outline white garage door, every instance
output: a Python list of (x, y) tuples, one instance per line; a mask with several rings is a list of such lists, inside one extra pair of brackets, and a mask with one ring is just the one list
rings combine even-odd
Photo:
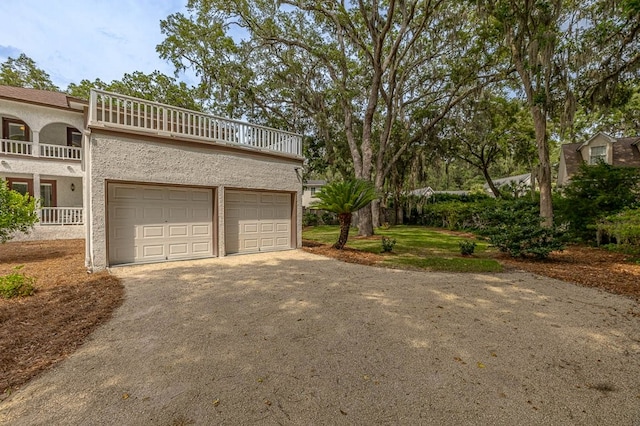
[(227, 254), (291, 249), (291, 195), (284, 193), (237, 191), (225, 191), (225, 245)]
[(121, 184), (110, 183), (108, 189), (109, 264), (113, 264), (150, 262), (209, 257), (213, 257), (213, 194), (211, 189)]

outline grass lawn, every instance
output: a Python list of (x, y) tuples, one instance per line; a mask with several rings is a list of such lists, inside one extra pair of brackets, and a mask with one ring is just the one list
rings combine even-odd
[[(491, 257), (494, 252), (485, 241), (477, 240), (470, 234), (454, 234), (418, 226), (393, 226), (387, 229), (377, 228), (375, 236), (366, 238), (357, 237), (357, 230), (353, 229), (350, 235), (347, 247), (367, 252), (380, 254), (382, 250), (381, 240), (383, 236), (397, 240), (392, 253), (382, 253), (384, 266), (404, 268), (408, 267), (439, 271), (462, 272), (499, 272), (503, 269), (499, 262)], [(318, 226), (303, 229), (303, 239), (328, 244), (336, 243), (339, 233), (339, 226)], [(476, 244), (474, 255), (470, 256), (461, 256), (459, 242), (472, 239)]]

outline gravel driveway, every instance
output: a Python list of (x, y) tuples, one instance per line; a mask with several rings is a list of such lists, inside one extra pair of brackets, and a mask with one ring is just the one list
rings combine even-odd
[(521, 272), (494, 274), (452, 274), (388, 270), (344, 263), (297, 251), (117, 268), (113, 272), (125, 280), (127, 299), (111, 321), (94, 333), (86, 344), (59, 366), (37, 378), (0, 405), (0, 424), (126, 424), (130, 425), (237, 424), (285, 424), (318, 425), (353, 424), (640, 425), (640, 318), (638, 305), (629, 299)]

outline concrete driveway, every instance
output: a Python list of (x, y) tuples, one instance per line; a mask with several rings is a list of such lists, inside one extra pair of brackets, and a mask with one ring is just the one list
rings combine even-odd
[(59, 366), (37, 378), (0, 405), (0, 424), (126, 424), (130, 425), (235, 424), (365, 424), (640, 425), (640, 318), (638, 305), (625, 298), (521, 272), (494, 274), (446, 274), (388, 270), (343, 263), (297, 251), (119, 268), (113, 272), (125, 280), (127, 299), (111, 321), (94, 333), (86, 344)]

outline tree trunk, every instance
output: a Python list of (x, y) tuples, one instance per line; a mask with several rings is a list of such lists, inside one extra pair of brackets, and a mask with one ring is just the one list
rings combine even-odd
[(538, 106), (532, 106), (532, 115), (534, 120), (534, 124), (539, 163), (538, 170), (538, 179), (540, 190), (540, 216), (542, 220), (542, 226), (547, 227), (551, 227), (553, 223), (553, 212), (551, 188), (551, 167), (549, 157), (549, 150), (546, 132), (546, 119), (545, 115)]
[(374, 228), (379, 227), (382, 225), (381, 220), (381, 216), (380, 211), (381, 205), (380, 200), (374, 200), (371, 202), (372, 218), (372, 224)]
[(338, 215), (340, 227), (340, 234), (337, 242), (333, 246), (334, 249), (342, 250), (347, 242), (351, 223), (352, 213), (342, 213)]
[(482, 170), (483, 175), (487, 183), (493, 194), (496, 198), (501, 198), (501, 194), (500, 190), (496, 187), (489, 174), (488, 169), (487, 167), (483, 167)]
[(368, 205), (362, 209), (358, 213), (359, 217), (358, 230), (358, 235), (363, 236), (369, 236), (373, 235), (373, 225), (372, 210), (371, 205)]

